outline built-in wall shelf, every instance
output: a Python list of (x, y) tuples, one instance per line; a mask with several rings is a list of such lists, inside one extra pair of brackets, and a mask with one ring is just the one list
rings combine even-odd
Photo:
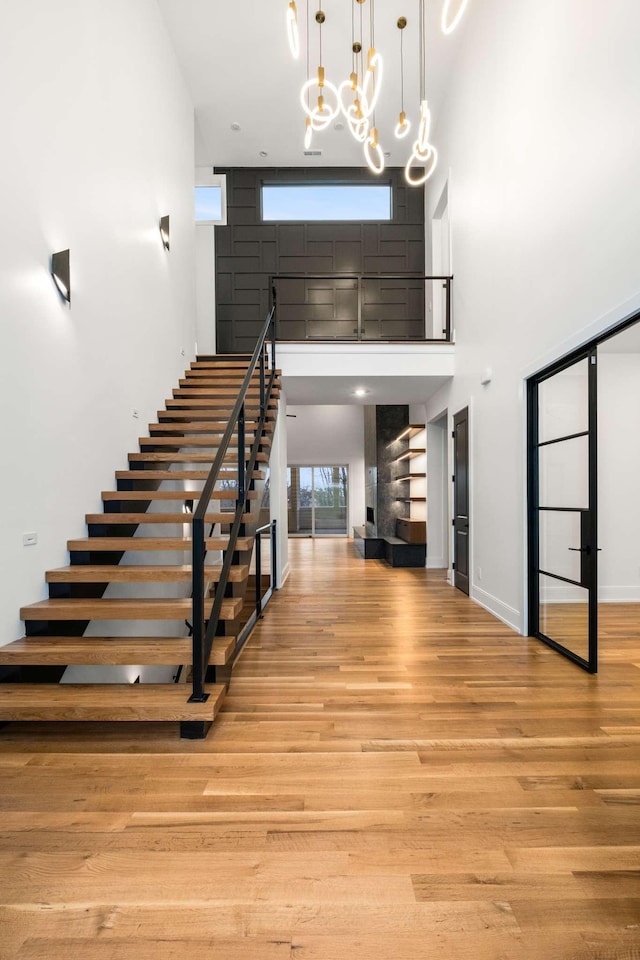
[(410, 425), (401, 432), (396, 439), (396, 441), (406, 439), (407, 441), (411, 439), (421, 432), (425, 430), (425, 426), (417, 424)]
[(426, 453), (426, 448), (411, 448), (400, 456), (396, 458), (395, 462), (397, 463), (412, 459), (418, 456), (422, 455)]
[[(412, 446), (411, 441), (417, 437), (417, 442), (421, 444), (426, 428), (424, 424), (410, 424), (397, 435), (396, 442), (403, 440), (406, 448), (395, 460), (398, 470), (405, 471), (395, 478), (398, 482), (402, 481), (402, 485), (397, 487), (396, 502), (406, 504), (426, 504), (427, 500), (425, 487), (426, 471), (419, 469), (423, 463), (413, 465), (413, 461), (425, 456), (426, 448)], [(426, 521), (413, 517), (397, 518), (397, 536), (401, 539), (414, 544), (426, 544)], [(423, 513), (423, 508), (416, 508), (416, 512)], [(410, 506), (405, 512), (412, 512)]]

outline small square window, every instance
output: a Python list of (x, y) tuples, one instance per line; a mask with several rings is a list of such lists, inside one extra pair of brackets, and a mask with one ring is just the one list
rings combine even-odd
[(197, 225), (226, 224), (226, 176), (213, 174), (208, 168), (204, 170), (196, 170), (195, 201), (195, 221)]

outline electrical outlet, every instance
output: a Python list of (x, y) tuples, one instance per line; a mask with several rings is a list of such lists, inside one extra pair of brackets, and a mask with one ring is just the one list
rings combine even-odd
[(134, 419), (138, 419), (139, 417), (139, 410), (134, 408), (132, 412), (132, 416)]
[(38, 541), (38, 536), (37, 532), (28, 532), (23, 534), (23, 546), (29, 546), (36, 545)]
[(481, 581), (483, 576), (482, 573), (482, 569), (479, 565), (477, 568), (477, 577), (478, 581)]

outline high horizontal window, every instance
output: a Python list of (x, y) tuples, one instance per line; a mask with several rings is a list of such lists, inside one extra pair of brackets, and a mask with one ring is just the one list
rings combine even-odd
[(323, 183), (319, 184), (262, 184), (262, 220), (269, 221), (389, 221), (392, 216), (392, 192), (390, 184), (368, 184), (352, 183), (346, 184)]

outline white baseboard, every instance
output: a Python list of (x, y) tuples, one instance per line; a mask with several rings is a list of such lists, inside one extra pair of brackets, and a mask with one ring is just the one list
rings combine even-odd
[(427, 554), (426, 567), (429, 569), (447, 569), (447, 563), (444, 557), (431, 557)]
[(633, 585), (631, 586), (600, 586), (598, 593), (598, 598), (599, 602), (608, 603), (636, 603), (640, 602), (640, 586)]
[(506, 604), (497, 598), (473, 584), (471, 585), (471, 599), (474, 601), (519, 634), (522, 634), (521, 619), (521, 615), (519, 611)]
[(282, 588), (286, 582), (290, 574), (291, 570), (290, 564), (288, 560), (281, 572), (279, 588)]

